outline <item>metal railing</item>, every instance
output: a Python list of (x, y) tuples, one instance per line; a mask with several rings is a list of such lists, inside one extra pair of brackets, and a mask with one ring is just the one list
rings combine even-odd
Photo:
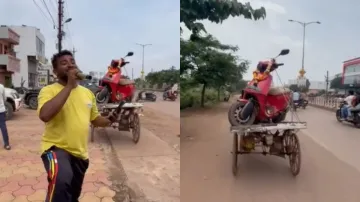
[(318, 97), (309, 97), (308, 102), (309, 100), (309, 103), (315, 106), (318, 106), (324, 108), (332, 109), (336, 109), (338, 108), (340, 103), (342, 100), (342, 98), (328, 98), (320, 96)]

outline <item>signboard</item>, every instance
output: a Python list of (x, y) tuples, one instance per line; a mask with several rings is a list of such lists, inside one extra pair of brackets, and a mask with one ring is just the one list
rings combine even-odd
[(48, 70), (44, 70), (38, 69), (37, 74), (38, 72), (37, 78), (38, 76), (38, 83), (37, 81), (38, 87), (43, 87), (49, 84), (49, 72)]

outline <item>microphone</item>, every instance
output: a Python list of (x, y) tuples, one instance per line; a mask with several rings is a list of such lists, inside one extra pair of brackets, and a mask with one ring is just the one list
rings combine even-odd
[(91, 75), (87, 75), (80, 72), (79, 72), (75, 75), (77, 76), (79, 80), (91, 80), (92, 78), (92, 76)]

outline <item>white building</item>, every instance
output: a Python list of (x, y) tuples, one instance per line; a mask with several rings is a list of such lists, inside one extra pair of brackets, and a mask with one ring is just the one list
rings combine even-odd
[(15, 87), (21, 86), (21, 80), (25, 80), (24, 87), (31, 88), (38, 87), (38, 69), (43, 65), (47, 63), (45, 56), (45, 39), (43, 35), (38, 28), (24, 25), (20, 26), (8, 26), (13, 30), (20, 35), (20, 43), (14, 47), (15, 53), (16, 51), (16, 55), (20, 60), (20, 72), (14, 74), (12, 80)]
[(90, 70), (89, 75), (91, 75), (93, 78), (100, 79), (107, 73), (105, 72), (91, 71)]
[[(308, 81), (310, 82), (310, 86), (309, 89), (314, 90), (326, 90), (326, 82), (324, 81)], [(298, 80), (296, 79), (292, 79), (288, 81), (288, 85), (294, 85), (296, 84), (297, 86)]]

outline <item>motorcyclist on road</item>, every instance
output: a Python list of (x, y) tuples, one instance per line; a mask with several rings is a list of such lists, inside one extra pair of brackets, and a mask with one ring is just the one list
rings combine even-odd
[(352, 120), (353, 118), (351, 111), (354, 110), (359, 110), (360, 108), (360, 92), (356, 92), (356, 94), (352, 99), (350, 107), (347, 108), (347, 116), (348, 114), (347, 118), (348, 120)]
[(299, 92), (298, 93), (296, 89), (295, 89), (292, 96), (293, 103), (296, 103), (300, 101), (300, 96), (301, 96)]
[[(341, 115), (342, 119), (350, 118), (351, 114), (351, 111), (350, 110), (352, 106), (352, 103), (355, 97), (354, 95), (354, 91), (351, 90), (348, 92), (349, 94), (344, 100), (346, 103), (341, 110)], [(356, 106), (355, 104), (354, 106)]]

